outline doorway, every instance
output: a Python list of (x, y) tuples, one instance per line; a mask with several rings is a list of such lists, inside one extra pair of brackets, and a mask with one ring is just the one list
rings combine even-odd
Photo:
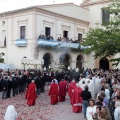
[(64, 30), (63, 33), (63, 38), (68, 38), (68, 31)]
[(76, 64), (76, 68), (82, 69), (83, 65), (82, 66), (83, 60), (83, 56), (82, 55), (78, 55)]
[(101, 58), (99, 62), (99, 68), (105, 70), (109, 70), (109, 62), (107, 58)]
[(51, 28), (49, 27), (45, 27), (45, 33), (46, 37), (51, 35)]
[(51, 63), (53, 59), (52, 55), (50, 53), (46, 53), (46, 55), (45, 53), (43, 57), (44, 61), (44, 67), (49, 68), (49, 66)]
[(61, 55), (59, 59), (60, 63), (61, 66), (62, 64), (67, 71), (68, 67), (69, 65), (70, 67), (71, 56), (69, 54), (65, 53)]

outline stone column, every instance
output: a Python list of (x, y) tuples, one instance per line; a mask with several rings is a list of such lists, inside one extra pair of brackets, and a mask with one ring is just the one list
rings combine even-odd
[(74, 60), (70, 62), (70, 68), (75, 69), (76, 67), (76, 60)]

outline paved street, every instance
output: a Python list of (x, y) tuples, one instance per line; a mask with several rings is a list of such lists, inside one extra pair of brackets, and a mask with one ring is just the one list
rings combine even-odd
[(66, 101), (62, 103), (59, 103), (57, 106), (58, 109), (59, 107), (58, 112), (58, 116), (57, 116), (54, 118), (49, 120), (85, 120), (87, 119), (84, 119), (83, 114), (84, 113), (73, 113), (72, 110), (72, 106), (70, 104), (68, 96), (66, 100)]
[(85, 120), (82, 113), (73, 113), (72, 110), (72, 106), (70, 104), (68, 95), (65, 102), (59, 103), (56, 105), (51, 105), (50, 102), (49, 96), (47, 95), (48, 93), (48, 87), (46, 87), (46, 92), (41, 94), (37, 99), (36, 101), (36, 105), (34, 106), (29, 107), (26, 103), (26, 100), (24, 99), (25, 95), (25, 93), (23, 93), (14, 97), (8, 99), (2, 100), (1, 97), (1, 92), (0, 95), (0, 120), (2, 120), (4, 119), (4, 115), (8, 105), (14, 105), (18, 114), (18, 118), (21, 118), (21, 120)]

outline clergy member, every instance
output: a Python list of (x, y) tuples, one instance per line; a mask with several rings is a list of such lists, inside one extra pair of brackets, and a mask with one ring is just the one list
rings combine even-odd
[(63, 81), (65, 80), (63, 78), (59, 83), (59, 102), (64, 102), (65, 101), (66, 91), (67, 87), (66, 89), (67, 83)]
[(30, 84), (29, 83), (28, 87), (26, 95), (27, 103), (29, 106), (35, 105), (36, 97), (36, 84), (34, 82), (36, 81), (32, 80)]
[(82, 97), (81, 96), (82, 90), (79, 86), (79, 83), (77, 83), (75, 89), (73, 91), (72, 102), (73, 112), (77, 113), (82, 111)]
[(73, 92), (72, 92), (76, 86), (76, 83), (74, 78), (70, 83), (69, 86), (68, 94), (70, 97), (70, 102), (72, 105), (72, 98)]
[(58, 83), (57, 85), (53, 79), (53, 83), (51, 83), (50, 88), (48, 95), (51, 96), (51, 104), (53, 104), (53, 105), (58, 103), (58, 98), (59, 94), (58, 89)]

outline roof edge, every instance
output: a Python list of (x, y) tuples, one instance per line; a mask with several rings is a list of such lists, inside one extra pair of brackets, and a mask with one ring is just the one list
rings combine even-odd
[[(80, 7), (88, 6), (91, 5), (100, 4), (108, 2), (112, 2), (114, 0), (105, 0), (101, 1), (89, 2), (89, 0), (85, 0), (87, 1), (85, 2), (80, 4)], [(88, 1), (88, 3), (86, 2)]]

